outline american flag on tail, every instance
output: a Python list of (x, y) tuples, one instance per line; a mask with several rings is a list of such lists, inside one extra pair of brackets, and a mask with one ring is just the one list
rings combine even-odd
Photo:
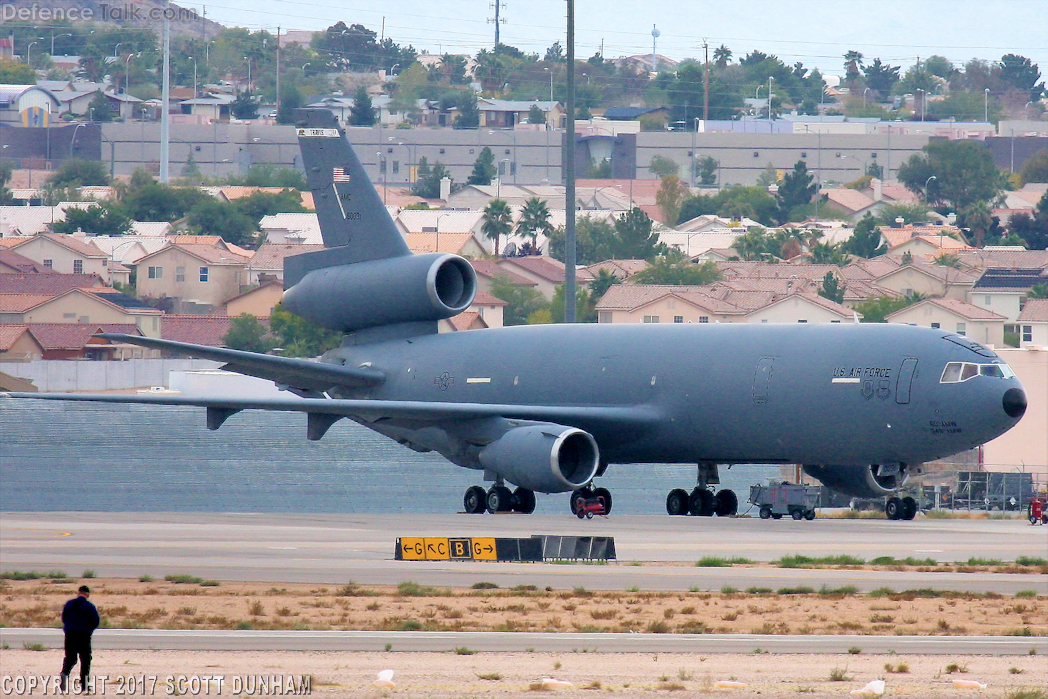
[(333, 181), (336, 183), (349, 183), (351, 180), (350, 175), (346, 172), (345, 168), (339, 167), (333, 167)]

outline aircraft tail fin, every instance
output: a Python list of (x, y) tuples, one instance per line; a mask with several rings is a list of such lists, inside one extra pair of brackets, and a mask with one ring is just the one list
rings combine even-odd
[(337, 264), (348, 264), (411, 255), (410, 251), (333, 113), (326, 109), (296, 109), (296, 125), (308, 186), (312, 194), (325, 246), (339, 249)]

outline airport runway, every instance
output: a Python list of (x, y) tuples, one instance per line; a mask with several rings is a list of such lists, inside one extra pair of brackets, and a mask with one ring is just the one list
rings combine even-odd
[[(844, 654), (852, 647), (868, 654), (972, 655), (1027, 655), (1033, 647), (1039, 655), (1048, 652), (1048, 638), (935, 636), (879, 636), (833, 635), (774, 636), (747, 634), (632, 634), (610, 633), (546, 633), (366, 631), (206, 631), (103, 629), (93, 634), (94, 649), (135, 650), (278, 651), (383, 651), (388, 643), (397, 652), (447, 652), (462, 647), (489, 652), (564, 652), (581, 651), (609, 653), (657, 653), (748, 654), (758, 649), (773, 653)], [(59, 629), (12, 629), (0, 629), (0, 642), (16, 649), (26, 643), (40, 643), (49, 648), (62, 648), (63, 636)]]
[[(703, 556), (739, 556), (766, 562), (787, 554), (915, 557), (958, 562), (974, 557), (1013, 561), (1019, 556), (1045, 556), (1048, 551), (1048, 527), (1032, 527), (1023, 520), (916, 520), (912, 522), (827, 519), (804, 521), (626, 515), (582, 521), (568, 515), (406, 515), (135, 513), (41, 513), (7, 512), (0, 515), (0, 546), (3, 570), (61, 570), (73, 576), (88, 568), (101, 577), (136, 577), (144, 575), (190, 574), (212, 579), (245, 581), (392, 584), (409, 581), (442, 586), (468, 586), (483, 580), (507, 587), (525, 583), (562, 589), (622, 590), (634, 586), (647, 590), (718, 590), (722, 587), (853, 586), (865, 592), (884, 585), (899, 590), (925, 587), (1008, 594), (1033, 588), (1048, 595), (1048, 580), (1042, 575), (864, 570), (810, 570), (761, 567), (697, 568), (692, 564)], [(527, 537), (533, 534), (615, 536), (619, 562), (608, 565), (572, 565), (466, 562), (409, 562), (392, 560), (396, 536), (490, 536)]]

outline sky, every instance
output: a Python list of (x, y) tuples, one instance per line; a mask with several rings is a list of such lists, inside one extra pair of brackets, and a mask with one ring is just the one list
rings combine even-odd
[[(575, 0), (577, 56), (585, 59), (604, 47), (605, 58), (651, 52), (653, 24), (659, 29), (658, 52), (676, 60), (701, 56), (704, 40), (713, 48), (724, 44), (734, 52), (736, 59), (755, 49), (776, 55), (790, 64), (798, 61), (832, 75), (843, 73), (843, 54), (851, 48), (905, 69), (919, 58), (938, 53), (960, 65), (972, 58), (998, 61), (1004, 53), (1018, 53), (1032, 59), (1048, 75), (1048, 0), (662, 0)], [(398, 43), (433, 53), (471, 53), (494, 43), (492, 0), (335, 0), (216, 0), (206, 3), (207, 17), (232, 27), (322, 30), (338, 21), (360, 23), (379, 32), (385, 19), (385, 33)], [(565, 0), (503, 0), (501, 41), (529, 52), (543, 53), (554, 41), (564, 42), (566, 7)], [(178, 4), (200, 10), (201, 3), (190, 0)]]

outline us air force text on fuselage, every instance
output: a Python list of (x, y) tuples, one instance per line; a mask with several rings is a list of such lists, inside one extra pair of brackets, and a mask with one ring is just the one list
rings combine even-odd
[[(305, 696), (311, 694), (311, 675), (144, 675), (100, 675), (92, 675), (87, 682), (91, 694), (117, 696), (156, 696), (160, 695), (221, 696)], [(0, 696), (46, 696), (67, 694), (61, 691), (60, 677), (52, 675), (4, 675), (0, 680)], [(71, 677), (71, 694), (85, 694), (78, 677)]]

